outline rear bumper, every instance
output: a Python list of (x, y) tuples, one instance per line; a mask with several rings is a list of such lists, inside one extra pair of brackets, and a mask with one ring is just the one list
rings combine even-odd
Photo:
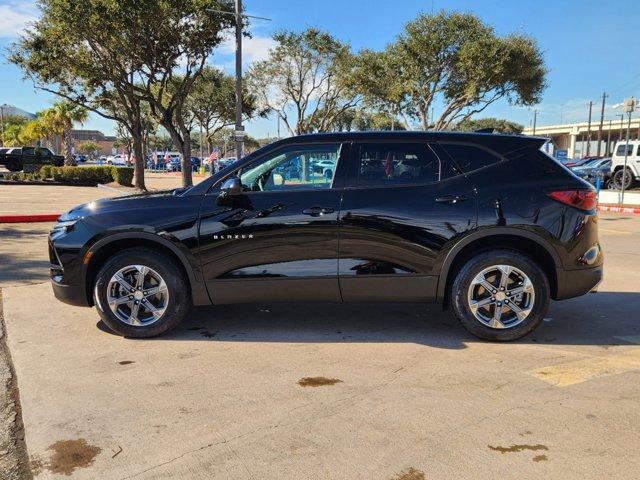
[(65, 285), (57, 283), (53, 278), (51, 282), (55, 298), (69, 305), (89, 307), (85, 293), (84, 288), (76, 285)]
[(555, 299), (560, 300), (577, 297), (595, 290), (598, 285), (602, 280), (603, 276), (603, 265), (594, 267), (576, 270), (562, 270), (557, 272), (558, 286), (557, 294)]

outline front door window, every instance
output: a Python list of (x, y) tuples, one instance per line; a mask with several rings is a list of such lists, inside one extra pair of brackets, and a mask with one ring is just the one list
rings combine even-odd
[(332, 187), (340, 148), (340, 144), (323, 144), (321, 145), (299, 146), (286, 147), (242, 168), (237, 173), (245, 191), (273, 191), (319, 189), (327, 189)]

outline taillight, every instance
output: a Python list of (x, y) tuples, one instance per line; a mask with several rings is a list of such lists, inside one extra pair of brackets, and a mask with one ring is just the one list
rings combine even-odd
[(560, 190), (548, 192), (547, 195), (551, 198), (561, 203), (583, 210), (592, 210), (596, 208), (597, 204), (597, 196), (595, 191), (591, 190), (575, 189), (569, 190)]

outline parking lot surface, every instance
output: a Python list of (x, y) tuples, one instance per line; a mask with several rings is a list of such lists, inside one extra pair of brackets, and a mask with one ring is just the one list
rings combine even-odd
[[(599, 228), (606, 257), (605, 280), (596, 294), (552, 304), (547, 319), (531, 336), (511, 344), (484, 343), (468, 335), (448, 313), (433, 305), (329, 305), (325, 304), (224, 306), (194, 309), (187, 322), (170, 335), (150, 340), (131, 340), (109, 334), (93, 309), (75, 308), (56, 302), (38, 264), (25, 269), (21, 282), (2, 283), (7, 340), (17, 376), (28, 451), (36, 478), (122, 479), (209, 478), (299, 479), (544, 478), (637, 478), (640, 465), (640, 298), (639, 269), (640, 217), (602, 214)], [(45, 226), (41, 231), (24, 235), (20, 242), (28, 252), (46, 251)], [(2, 250), (14, 271), (25, 259)], [(11, 278), (4, 261), (0, 268), (0, 278)]]

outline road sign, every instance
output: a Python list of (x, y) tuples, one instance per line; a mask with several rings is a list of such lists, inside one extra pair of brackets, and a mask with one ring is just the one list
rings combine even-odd
[(555, 151), (555, 158), (559, 160), (566, 160), (568, 157), (568, 151), (566, 150), (561, 150), (559, 149)]

